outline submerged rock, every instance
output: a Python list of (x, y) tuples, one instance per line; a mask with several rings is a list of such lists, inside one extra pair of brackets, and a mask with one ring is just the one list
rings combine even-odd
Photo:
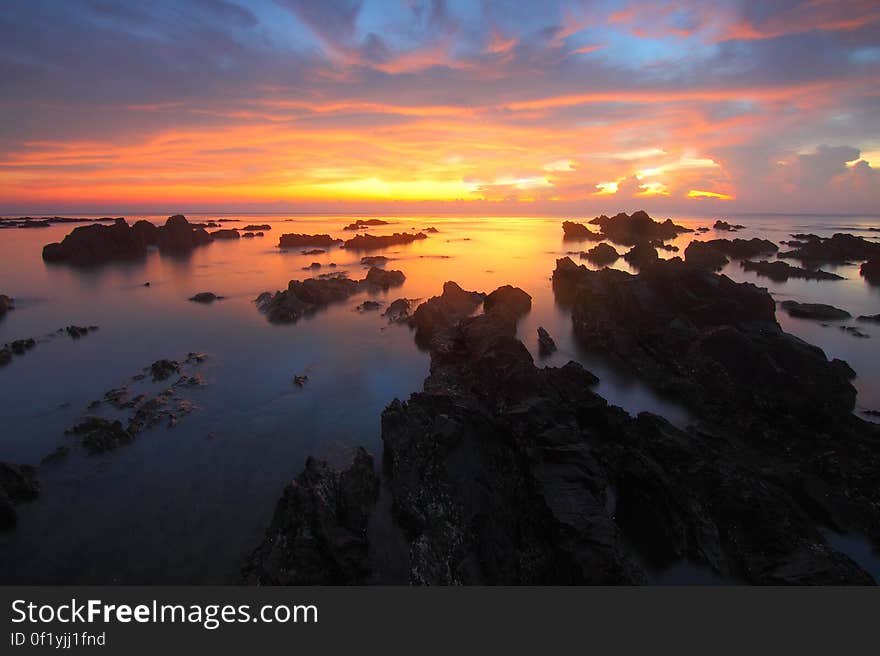
[(86, 335), (90, 332), (98, 331), (98, 326), (83, 326), (69, 325), (64, 330), (67, 334), (67, 335), (73, 339), (78, 339)]
[(369, 300), (363, 302), (356, 307), (357, 311), (362, 312), (372, 311), (380, 309), (382, 305), (380, 302)]
[(861, 331), (858, 327), (854, 326), (839, 326), (839, 329), (855, 337), (862, 338), (870, 338), (870, 335)]
[(786, 281), (790, 278), (798, 278), (810, 280), (843, 280), (843, 277), (820, 269), (814, 270), (810, 270), (791, 266), (784, 262), (776, 260), (772, 262), (743, 260), (741, 263), (742, 268), (747, 271), (754, 271), (760, 275), (764, 276), (776, 281), (782, 282)]
[(564, 239), (572, 241), (579, 240), (600, 241), (603, 239), (602, 235), (591, 230), (585, 224), (569, 221), (564, 221), (562, 225), (564, 235)]
[(282, 234), (279, 241), (279, 248), (296, 248), (312, 246), (326, 248), (342, 243), (342, 239), (335, 239), (327, 234), (318, 234), (314, 235), (290, 233), (288, 234)]
[(302, 249), (301, 254), (306, 255), (314, 255), (323, 254), (327, 252), (326, 250), (322, 249), (310, 249), (308, 250), (303, 250)]
[(243, 581), (248, 584), (271, 585), (352, 585), (366, 583), (370, 574), (368, 542), (366, 536), (368, 520), (379, 493), (379, 480), (373, 469), (373, 459), (364, 449), (358, 448), (352, 465), (347, 470), (340, 471), (312, 458), (307, 459), (304, 471), (284, 489), (263, 542), (250, 556), (242, 571)]
[(221, 300), (225, 297), (214, 294), (213, 292), (200, 292), (189, 298), (188, 300), (199, 303), (208, 304), (212, 303), (217, 300)]
[(17, 522), (18, 517), (14, 506), (19, 503), (29, 501), (38, 497), (40, 492), (40, 485), (36, 478), (36, 471), (33, 466), (16, 464), (5, 462), (0, 462), (0, 530), (8, 530), (14, 527)]
[(694, 266), (711, 270), (719, 270), (729, 263), (728, 259), (724, 254), (709, 243), (698, 241), (692, 241), (685, 250), (685, 261)]
[(555, 342), (550, 335), (547, 330), (539, 326), (537, 329), (539, 354), (543, 356), (547, 356), (555, 352), (557, 349)]
[(813, 303), (802, 303), (791, 300), (787, 300), (780, 303), (790, 316), (800, 318), (823, 320), (835, 320), (852, 318), (849, 312), (830, 305)]
[(153, 381), (164, 381), (172, 375), (180, 372), (180, 365), (176, 360), (161, 359), (154, 362), (150, 367), (150, 371)]
[(661, 223), (655, 221), (645, 212), (640, 210), (630, 215), (621, 212), (613, 217), (602, 215), (591, 220), (591, 224), (599, 225), (603, 235), (618, 244), (633, 246), (642, 242), (657, 240), (663, 241), (676, 238), (679, 234), (693, 232), (688, 228), (675, 224), (669, 219)]
[(396, 245), (403, 245), (428, 238), (426, 234), (422, 232), (416, 233), (395, 233), (391, 235), (377, 236), (366, 234), (358, 235), (344, 242), (344, 248), (351, 250), (359, 250), (364, 251), (381, 249)]
[(383, 265), (389, 261), (389, 257), (379, 255), (377, 256), (366, 256), (362, 257), (360, 261), (362, 265), (369, 266), (378, 266)]
[(134, 433), (125, 428), (119, 420), (112, 420), (101, 417), (93, 416), (86, 418), (65, 432), (79, 437), (82, 445), (89, 453), (93, 454), (112, 450), (124, 444), (131, 442), (134, 438)]
[(24, 338), (22, 339), (15, 340), (8, 345), (8, 346), (15, 355), (23, 355), (26, 351), (35, 347), (36, 341), (32, 338)]
[(579, 254), (582, 259), (586, 259), (598, 265), (606, 265), (615, 262), (621, 255), (610, 245), (606, 243), (601, 243), (596, 246), (583, 253)]

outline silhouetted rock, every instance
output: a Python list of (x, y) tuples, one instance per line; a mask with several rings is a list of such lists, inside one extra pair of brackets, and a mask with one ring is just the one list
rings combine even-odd
[(310, 249), (308, 250), (303, 250), (302, 249), (301, 254), (306, 255), (316, 255), (326, 253), (327, 251), (323, 249)]
[(426, 345), (435, 334), (448, 329), (456, 322), (474, 312), (483, 302), (485, 295), (478, 292), (465, 291), (457, 283), (450, 281), (443, 284), (443, 293), (439, 296), (433, 297), (418, 306), (412, 316), (411, 323), (416, 329), (416, 341), (422, 346)]
[(17, 522), (17, 513), (14, 506), (19, 503), (32, 500), (38, 497), (40, 492), (40, 486), (36, 478), (36, 470), (30, 465), (18, 465), (6, 462), (0, 462), (0, 530), (8, 530), (14, 527)]
[(189, 298), (189, 300), (194, 302), (208, 304), (212, 303), (217, 300), (220, 300), (224, 298), (223, 296), (219, 296), (212, 292), (200, 292)]
[(0, 294), (0, 317), (6, 314), (7, 311), (14, 309), (14, 299), (6, 295)]
[(585, 225), (580, 223), (569, 221), (564, 221), (562, 225), (564, 235), (564, 239), (574, 241), (578, 240), (601, 241), (603, 237), (598, 233), (592, 231)]
[(722, 220), (716, 220), (713, 226), (713, 229), (719, 231), (735, 231), (746, 228), (744, 225), (736, 224), (734, 225)]
[(531, 308), (531, 296), (521, 289), (508, 285), (497, 288), (483, 300), (484, 310), (487, 311), (494, 309), (498, 309), (511, 312), (515, 316), (521, 316), (529, 312)]
[(685, 261), (694, 266), (711, 270), (719, 270), (729, 263), (728, 258), (721, 252), (714, 247), (710, 243), (698, 241), (692, 241), (685, 250)]
[(872, 322), (876, 323), (880, 323), (880, 314), (873, 315), (860, 315), (858, 318), (859, 321)]
[(241, 229), (244, 231), (267, 231), (272, 229), (272, 226), (269, 224), (250, 224)]
[(3, 345), (5, 346), (0, 346), (0, 366), (4, 366), (9, 364), (12, 359), (12, 352), (8, 345)]
[(778, 246), (769, 240), (764, 239), (754, 238), (747, 240), (737, 238), (732, 240), (726, 239), (713, 239), (702, 243), (731, 258), (738, 259), (750, 258), (765, 253), (774, 253), (778, 251)]
[(321, 268), (321, 263), (317, 262), (312, 262), (311, 264), (305, 267), (303, 267), (303, 270), (316, 270)]
[(606, 243), (601, 243), (587, 251), (580, 254), (581, 259), (586, 259), (597, 265), (606, 265), (614, 262), (621, 256), (613, 247)]
[(361, 264), (368, 266), (378, 266), (383, 265), (389, 261), (389, 257), (379, 255), (377, 256), (365, 256), (361, 258)]
[(742, 268), (747, 271), (754, 271), (760, 275), (764, 276), (776, 281), (783, 282), (791, 278), (798, 278), (810, 280), (844, 280), (842, 276), (821, 270), (810, 270), (797, 267), (793, 267), (784, 262), (776, 260), (772, 262), (743, 260), (741, 263)]
[(439, 233), (438, 229), (432, 226), (428, 227), (423, 230), (425, 233), (434, 234)]
[(87, 418), (66, 431), (67, 434), (78, 436), (82, 445), (88, 452), (93, 454), (112, 450), (124, 444), (131, 442), (134, 438), (134, 434), (123, 426), (119, 420), (112, 420), (101, 417), (93, 416)]
[(312, 246), (326, 248), (342, 243), (342, 239), (335, 239), (327, 234), (322, 234), (312, 235), (291, 233), (289, 234), (282, 234), (279, 241), (279, 248), (296, 248)]
[(368, 219), (364, 220), (358, 220), (344, 227), (343, 230), (350, 231), (354, 231), (369, 228), (367, 227), (373, 226), (388, 225), (389, 222), (379, 219)]
[(370, 575), (369, 552), (366, 534), (368, 521), (379, 494), (379, 480), (373, 469), (373, 459), (364, 449), (358, 448), (352, 465), (347, 470), (340, 471), (312, 458), (307, 459), (304, 471), (284, 489), (262, 544), (251, 554), (242, 571), (244, 583), (270, 585), (349, 585), (365, 583)]
[(855, 337), (862, 338), (870, 338), (870, 335), (861, 331), (858, 327), (854, 326), (839, 326), (839, 329)]
[(59, 243), (52, 243), (45, 246), (42, 253), (43, 259), (50, 262), (63, 262), (69, 264), (83, 266), (94, 266), (114, 260), (136, 259), (146, 255), (146, 243), (122, 220), (111, 225), (93, 224), (76, 228)]
[(664, 241), (675, 238), (680, 234), (693, 231), (685, 227), (675, 224), (669, 219), (661, 223), (655, 221), (645, 212), (640, 210), (630, 215), (621, 212), (613, 217), (602, 215), (591, 220), (591, 224), (599, 225), (603, 235), (615, 243), (632, 246), (644, 242), (656, 240)]
[(356, 307), (357, 311), (364, 312), (378, 310), (382, 305), (380, 302), (369, 300), (363, 302)]
[(547, 331), (542, 327), (537, 327), (539, 354), (543, 356), (547, 356), (558, 350), (555, 342)]
[(880, 254), (867, 261), (862, 264), (860, 269), (860, 273), (870, 285), (880, 285)]
[(64, 329), (68, 336), (74, 339), (78, 339), (86, 335), (90, 332), (98, 331), (98, 326), (83, 326), (69, 325)]
[(403, 245), (428, 238), (423, 232), (417, 233), (395, 233), (391, 235), (379, 236), (375, 236), (368, 234), (358, 235), (344, 242), (344, 248), (351, 250), (359, 250), (364, 251), (381, 249), (396, 245)]
[(241, 235), (241, 238), (246, 239), (253, 239), (256, 235), (252, 232), (246, 232)]
[(164, 381), (172, 375), (180, 372), (180, 366), (177, 361), (165, 359), (161, 359), (154, 362), (150, 367), (150, 372), (154, 381)]
[(659, 255), (654, 247), (647, 243), (638, 243), (622, 256), (623, 258), (631, 264), (639, 268), (647, 267), (659, 260)]
[(835, 320), (852, 318), (849, 312), (830, 305), (813, 303), (802, 303), (791, 300), (787, 300), (780, 303), (781, 307), (792, 317), (822, 320)]
[(382, 316), (387, 318), (390, 322), (401, 322), (409, 320), (411, 311), (411, 300), (404, 298), (399, 298), (392, 302), (382, 315)]
[(405, 276), (402, 271), (396, 270), (386, 270), (373, 266), (368, 271), (364, 281), (369, 285), (376, 286), (385, 289), (394, 286), (398, 286), (403, 284), (405, 280)]
[(880, 243), (871, 242), (861, 237), (843, 233), (836, 233), (830, 238), (821, 238), (814, 235), (793, 235), (797, 238), (806, 238), (805, 244), (791, 251), (778, 253), (780, 258), (797, 259), (810, 264), (831, 263), (845, 263), (853, 261), (867, 260), (880, 258)]
[[(154, 236), (156, 244), (160, 250), (175, 253), (186, 253), (197, 247), (210, 243), (214, 239), (203, 227), (192, 224), (182, 215), (175, 215), (168, 218), (164, 226), (157, 228)], [(150, 231), (142, 225), (142, 233), (145, 239), (149, 239)], [(148, 244), (153, 243), (147, 240)]]
[(8, 345), (12, 352), (17, 355), (23, 355), (26, 351), (35, 347), (36, 341), (32, 338), (21, 338), (23, 339), (14, 340)]
[(213, 239), (227, 240), (233, 240), (240, 239), (241, 236), (237, 229), (222, 229), (209, 233)]

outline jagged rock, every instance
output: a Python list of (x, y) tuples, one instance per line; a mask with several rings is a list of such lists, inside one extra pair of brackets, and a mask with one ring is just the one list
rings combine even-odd
[(547, 356), (555, 352), (557, 349), (555, 342), (550, 335), (547, 330), (542, 327), (538, 327), (537, 331), (538, 339), (539, 354), (543, 356)]
[(860, 273), (870, 285), (880, 285), (880, 255), (873, 257), (861, 265), (860, 269)]
[[(153, 226), (147, 222), (138, 222), (135, 226), (136, 231), (140, 224), (144, 240), (148, 244), (155, 243), (161, 251), (177, 252), (188, 252), (199, 246), (210, 243), (214, 239), (203, 227), (192, 224), (182, 215), (175, 215), (168, 218), (164, 226), (158, 228), (154, 227), (152, 231), (145, 226)], [(149, 240), (154, 238), (154, 242)]]
[(17, 522), (17, 513), (13, 505), (23, 502), (32, 500), (38, 497), (40, 492), (40, 485), (36, 478), (36, 470), (30, 465), (18, 465), (6, 462), (0, 462), (0, 530), (7, 530), (13, 528)]
[(88, 452), (93, 454), (112, 450), (124, 444), (131, 442), (134, 438), (134, 433), (124, 427), (119, 420), (110, 420), (102, 417), (90, 416), (66, 431), (65, 433), (79, 437), (82, 445)]
[(36, 343), (33, 338), (22, 338), (24, 339), (15, 340), (8, 345), (12, 352), (16, 355), (23, 355), (26, 351), (35, 347)]
[(321, 263), (315, 262), (314, 262), (309, 265), (305, 267), (303, 267), (303, 270), (316, 270), (321, 268)]
[(813, 303), (802, 303), (791, 300), (787, 300), (780, 303), (790, 316), (801, 318), (823, 320), (838, 320), (851, 318), (851, 314), (848, 312), (830, 305)]
[(322, 249), (310, 249), (308, 250), (303, 250), (302, 249), (301, 254), (306, 255), (314, 255), (323, 254), (327, 252), (326, 250)]
[(416, 342), (424, 347), (435, 334), (449, 328), (456, 322), (474, 312), (483, 302), (485, 295), (478, 292), (465, 291), (455, 282), (449, 281), (443, 284), (443, 293), (439, 296), (433, 297), (426, 302), (419, 305), (413, 314), (410, 324), (416, 328)]
[(228, 240), (236, 240), (241, 238), (241, 236), (237, 229), (222, 229), (209, 233), (213, 239)]
[(638, 243), (622, 256), (624, 259), (634, 266), (641, 268), (649, 266), (655, 263), (660, 259), (655, 248), (649, 244), (645, 243)]
[(644, 242), (656, 240), (663, 241), (676, 238), (679, 234), (693, 231), (685, 227), (675, 224), (669, 219), (661, 223), (655, 221), (645, 212), (640, 210), (630, 215), (621, 212), (613, 217), (602, 215), (591, 220), (591, 224), (599, 225), (603, 235), (615, 243), (632, 246)]
[(738, 259), (750, 258), (765, 253), (774, 253), (778, 251), (778, 246), (769, 240), (764, 239), (754, 238), (747, 240), (738, 238), (733, 240), (725, 239), (716, 239), (700, 242), (731, 258)]
[(301, 388), (305, 386), (308, 381), (308, 375), (295, 375), (292, 382), (296, 386)]
[(221, 300), (225, 297), (214, 294), (213, 292), (200, 292), (189, 298), (188, 300), (199, 303), (210, 304), (217, 300)]
[(483, 302), (484, 310), (488, 311), (494, 308), (499, 308), (511, 311), (518, 317), (527, 313), (531, 310), (531, 296), (519, 288), (509, 285), (505, 285), (495, 290), (486, 297)]
[(392, 302), (382, 315), (382, 316), (387, 318), (390, 322), (401, 322), (410, 320), (411, 307), (412, 305), (410, 300), (405, 298), (399, 298)]
[(146, 243), (122, 220), (109, 225), (93, 224), (76, 228), (59, 243), (47, 244), (43, 249), (42, 256), (45, 261), (65, 263), (82, 266), (92, 266), (118, 259), (134, 259), (144, 257), (146, 253)]
[(791, 278), (800, 278), (810, 280), (844, 280), (842, 276), (821, 270), (810, 270), (797, 267), (793, 267), (784, 262), (776, 260), (772, 262), (743, 260), (741, 263), (742, 268), (747, 271), (754, 271), (760, 275), (767, 277), (775, 281), (783, 282)]
[(360, 234), (344, 242), (344, 248), (351, 250), (359, 250), (364, 251), (381, 249), (396, 245), (403, 245), (428, 238), (426, 234), (419, 232), (417, 233), (395, 233), (391, 235), (380, 236), (376, 236), (368, 234)]
[(392, 286), (398, 286), (403, 284), (405, 280), (405, 276), (402, 271), (396, 270), (386, 270), (375, 267), (371, 267), (368, 271), (364, 281), (369, 285), (375, 286), (386, 289)]
[(746, 227), (744, 225), (736, 224), (731, 224), (725, 221), (721, 220), (717, 220), (713, 225), (713, 229), (719, 231), (737, 231)]
[(171, 375), (179, 373), (181, 367), (177, 361), (165, 359), (161, 359), (154, 362), (150, 367), (150, 371), (153, 381), (160, 381), (165, 380), (171, 376)]
[(379, 256), (365, 256), (360, 259), (362, 265), (369, 266), (377, 266), (382, 265), (388, 262), (389, 258), (385, 256), (377, 255)]
[(290, 233), (288, 234), (282, 234), (279, 241), (279, 248), (298, 248), (311, 246), (323, 248), (328, 248), (338, 244), (342, 243), (342, 239), (335, 239), (327, 234), (318, 234), (314, 235)]
[(388, 225), (389, 222), (379, 219), (368, 219), (364, 220), (358, 220), (344, 227), (343, 230), (350, 231), (355, 231), (368, 228), (368, 227), (373, 226)]
[(360, 447), (350, 467), (342, 472), (312, 458), (307, 459), (304, 471), (284, 490), (262, 544), (252, 553), (242, 571), (244, 583), (270, 585), (349, 585), (366, 583), (370, 573), (368, 543), (366, 536), (367, 523), (379, 493), (379, 480), (373, 469), (373, 458)]
[(247, 231), (267, 231), (272, 229), (272, 226), (269, 224), (249, 224), (240, 230)]
[(729, 263), (728, 258), (720, 251), (707, 242), (696, 241), (692, 241), (685, 250), (685, 261), (694, 266), (711, 270), (719, 270)]
[(573, 241), (578, 240), (601, 241), (602, 235), (591, 230), (585, 225), (580, 223), (569, 221), (564, 221), (562, 225), (564, 235), (564, 239)]
[(613, 247), (606, 243), (601, 243), (587, 251), (580, 254), (581, 259), (586, 259), (598, 265), (604, 265), (611, 264), (621, 256)]
[(880, 258), (880, 243), (871, 242), (861, 237), (843, 233), (836, 233), (830, 238), (822, 238), (815, 235), (794, 235), (795, 238), (803, 238), (807, 240), (801, 246), (791, 251), (780, 252), (778, 257), (783, 258), (797, 259), (810, 264), (831, 263), (846, 263), (851, 261), (868, 260)]
[(379, 302), (370, 300), (367, 300), (358, 305), (356, 308), (359, 312), (365, 312), (369, 311), (378, 310), (383, 305)]

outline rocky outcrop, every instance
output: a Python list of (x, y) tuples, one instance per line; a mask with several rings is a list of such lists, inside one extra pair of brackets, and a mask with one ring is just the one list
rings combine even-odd
[(842, 263), (880, 258), (880, 243), (876, 243), (854, 235), (843, 233), (836, 233), (830, 238), (822, 238), (815, 235), (793, 235), (796, 239), (801, 238), (805, 239), (800, 246), (790, 251), (778, 253), (780, 258), (797, 259), (809, 264), (834, 263)]
[(485, 312), (498, 308), (505, 310), (510, 310), (519, 316), (528, 313), (531, 308), (531, 296), (521, 289), (510, 285), (505, 285), (497, 289), (488, 295), (483, 301), (483, 305)]
[(365, 583), (370, 575), (368, 542), (366, 533), (368, 521), (379, 492), (379, 480), (374, 471), (372, 456), (362, 449), (358, 449), (352, 465), (347, 470), (340, 471), (309, 457), (302, 473), (285, 488), (263, 541), (250, 556), (242, 571), (244, 583), (257, 585), (352, 585)]
[(851, 318), (851, 314), (848, 311), (840, 309), (830, 305), (814, 303), (802, 303), (791, 300), (787, 300), (780, 303), (781, 307), (792, 317), (821, 320), (838, 320)]
[(455, 282), (449, 281), (443, 284), (442, 294), (431, 298), (417, 307), (410, 321), (411, 325), (416, 328), (416, 343), (425, 348), (435, 335), (450, 329), (457, 321), (472, 314), (483, 302), (485, 295), (478, 292), (464, 290)]
[(14, 309), (14, 299), (6, 295), (0, 294), (0, 317), (4, 316), (7, 311)]
[(616, 261), (621, 256), (613, 247), (606, 243), (601, 243), (587, 251), (580, 254), (581, 259), (586, 259), (597, 265), (602, 266), (610, 264)]
[(265, 314), (271, 323), (292, 323), (304, 316), (332, 303), (343, 301), (360, 291), (378, 291), (402, 284), (405, 279), (404, 273), (397, 270), (388, 271), (372, 267), (363, 280), (354, 281), (341, 274), (323, 278), (310, 278), (303, 281), (290, 280), (287, 290), (274, 293), (264, 292), (255, 301), (260, 311)]
[(267, 231), (272, 229), (272, 226), (269, 224), (249, 224), (240, 230), (247, 231)]
[(344, 227), (343, 230), (350, 231), (355, 231), (370, 228), (368, 227), (375, 226), (388, 225), (389, 222), (379, 219), (360, 219)]
[(222, 240), (236, 240), (241, 238), (241, 236), (237, 229), (231, 228), (229, 229), (222, 229), (209, 233), (213, 239)]
[(385, 256), (378, 255), (380, 256), (365, 256), (361, 258), (361, 264), (367, 266), (380, 266), (385, 264), (391, 259)]
[(745, 225), (735, 224), (731, 224), (725, 221), (721, 220), (717, 220), (713, 225), (713, 229), (717, 231), (737, 231), (745, 228)]
[(565, 240), (574, 241), (581, 241), (585, 240), (592, 241), (600, 241), (603, 239), (602, 235), (591, 230), (585, 224), (569, 221), (564, 221), (562, 225)]
[(222, 300), (224, 297), (216, 294), (212, 292), (200, 292), (187, 299), (191, 301), (204, 304), (208, 304), (212, 303), (217, 300)]
[(38, 497), (40, 492), (40, 485), (36, 478), (36, 471), (32, 466), (15, 464), (6, 462), (0, 462), (0, 530), (7, 530), (14, 527), (18, 518), (15, 506), (20, 503), (32, 500)]
[(880, 255), (873, 257), (861, 265), (860, 270), (861, 275), (870, 285), (880, 285)]
[(743, 259), (755, 257), (761, 254), (774, 253), (778, 251), (778, 246), (769, 240), (764, 239), (754, 238), (747, 240), (738, 238), (733, 240), (725, 239), (714, 239), (702, 243), (731, 258), (736, 259)]
[(395, 233), (391, 235), (377, 236), (366, 234), (358, 235), (344, 242), (344, 248), (351, 250), (369, 251), (370, 250), (378, 250), (396, 245), (403, 245), (428, 238), (426, 234), (422, 232), (416, 233)]
[(336, 239), (327, 234), (318, 234), (314, 235), (291, 233), (286, 234), (282, 234), (279, 241), (279, 248), (297, 248), (313, 246), (313, 247), (326, 248), (342, 243), (342, 239)]
[(392, 302), (382, 314), (383, 317), (387, 318), (390, 322), (399, 323), (410, 320), (411, 315), (412, 303), (409, 299), (403, 298), (399, 298)]
[(638, 243), (622, 256), (629, 263), (638, 268), (642, 268), (647, 267), (655, 263), (659, 260), (659, 255), (654, 247), (647, 243)]
[[(147, 241), (148, 244), (156, 244), (161, 251), (178, 253), (190, 251), (197, 247), (210, 243), (214, 238), (202, 227), (189, 223), (183, 215), (175, 215), (168, 218), (164, 226), (155, 228), (155, 242)], [(145, 240), (149, 239), (150, 230), (142, 227)]]
[(728, 258), (711, 244), (706, 242), (696, 241), (692, 241), (685, 250), (685, 261), (689, 264), (701, 268), (712, 270), (719, 270), (729, 263)]
[(539, 326), (537, 330), (538, 346), (539, 354), (545, 357), (550, 355), (555, 352), (557, 349), (556, 343), (545, 328)]
[(656, 222), (645, 212), (640, 210), (630, 215), (621, 212), (613, 217), (602, 215), (591, 220), (591, 224), (599, 225), (604, 236), (616, 243), (631, 246), (644, 242), (656, 240), (663, 241), (676, 238), (679, 234), (693, 232), (688, 228), (673, 223), (671, 219), (662, 222)]
[(794, 267), (784, 262), (776, 260), (772, 262), (743, 260), (741, 263), (742, 268), (747, 271), (753, 271), (760, 275), (771, 279), (775, 281), (782, 282), (786, 281), (790, 278), (798, 278), (810, 280), (843, 280), (843, 277), (820, 269), (811, 270), (798, 267)]

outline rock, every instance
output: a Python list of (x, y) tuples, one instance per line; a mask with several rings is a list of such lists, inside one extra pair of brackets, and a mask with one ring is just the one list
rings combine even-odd
[(431, 298), (417, 307), (410, 322), (416, 329), (416, 342), (422, 346), (426, 346), (434, 335), (450, 328), (459, 320), (473, 313), (483, 302), (485, 295), (478, 292), (465, 291), (456, 282), (444, 282), (442, 295)]
[(151, 285), (151, 283), (149, 281), (142, 284), (143, 287), (150, 287)]
[(93, 224), (76, 228), (59, 243), (52, 243), (45, 246), (42, 253), (43, 259), (49, 262), (60, 262), (80, 266), (95, 266), (114, 260), (127, 260), (141, 258), (146, 255), (146, 244), (126, 222), (122, 220), (111, 225)]
[(379, 266), (383, 265), (389, 261), (389, 257), (379, 255), (377, 256), (365, 256), (361, 258), (361, 264), (367, 266)]
[(628, 252), (623, 255), (623, 258), (631, 264), (639, 268), (647, 267), (655, 263), (659, 260), (659, 255), (654, 247), (646, 243), (639, 243), (632, 247)]
[(208, 234), (210, 234), (213, 239), (230, 240), (228, 239), (236, 240), (242, 238), (237, 229), (221, 229)]
[(862, 315), (858, 317), (858, 320), (868, 322), (880, 323), (880, 313), (875, 315)]
[(252, 239), (256, 236), (253, 232), (252, 232), (246, 232), (240, 236), (243, 238)]
[(64, 329), (69, 336), (74, 339), (78, 339), (88, 334), (89, 332), (93, 332), (98, 330), (98, 326), (89, 326), (87, 327), (83, 326), (69, 325)]
[(295, 375), (292, 382), (296, 386), (301, 388), (304, 387), (308, 380), (308, 375)]
[(311, 278), (304, 281), (290, 280), (287, 290), (274, 293), (264, 292), (255, 301), (261, 312), (265, 313), (269, 321), (275, 323), (290, 323), (331, 303), (342, 301), (361, 291), (374, 291), (402, 284), (406, 277), (398, 270), (386, 271), (373, 267), (368, 272), (366, 277), (360, 281), (352, 281), (342, 273), (327, 277)]
[(79, 437), (82, 445), (89, 453), (93, 454), (112, 450), (133, 440), (135, 435), (123, 426), (119, 420), (110, 420), (102, 417), (90, 416), (65, 432)]
[(303, 270), (313, 270), (320, 269), (322, 265), (318, 262), (314, 262), (309, 265), (310, 266), (303, 267)]
[(23, 339), (15, 340), (8, 345), (12, 352), (16, 355), (23, 355), (26, 351), (35, 347), (36, 343), (33, 338), (25, 338)]
[(309, 250), (303, 250), (302, 249), (301, 254), (306, 255), (316, 255), (326, 253), (327, 251), (323, 249), (311, 249)]
[(861, 237), (843, 233), (836, 233), (830, 238), (821, 238), (814, 235), (794, 235), (795, 238), (806, 238), (805, 243), (792, 251), (782, 252), (777, 255), (781, 258), (797, 259), (809, 264), (832, 263), (846, 263), (851, 261), (876, 259), (880, 258), (880, 243), (871, 242)]
[(363, 312), (377, 310), (381, 307), (381, 303), (376, 301), (368, 300), (358, 305), (356, 308), (359, 312)]
[(8, 530), (14, 527), (17, 522), (17, 513), (14, 506), (19, 503), (33, 500), (39, 496), (40, 486), (36, 478), (36, 472), (34, 468), (28, 465), (18, 465), (6, 462), (0, 462), (0, 530)]
[(0, 294), (0, 317), (6, 314), (7, 311), (14, 309), (14, 299), (8, 296)]
[(521, 289), (509, 285), (505, 285), (497, 289), (488, 295), (483, 302), (485, 312), (486, 311), (497, 309), (509, 312), (514, 316), (518, 317), (528, 313), (531, 309), (531, 296)]
[(4, 366), (9, 364), (12, 359), (12, 352), (8, 345), (0, 347), (0, 366)]
[(738, 238), (733, 240), (725, 239), (713, 239), (702, 243), (731, 258), (738, 259), (752, 258), (764, 253), (774, 253), (778, 251), (778, 246), (769, 240), (756, 238), (748, 240)]
[(810, 280), (844, 280), (842, 276), (821, 270), (809, 270), (798, 267), (793, 267), (784, 262), (776, 260), (772, 262), (743, 260), (741, 263), (742, 268), (747, 271), (755, 271), (759, 275), (764, 276), (776, 281), (782, 282), (786, 281), (790, 278), (800, 278)]
[(562, 225), (564, 235), (564, 239), (572, 241), (577, 240), (601, 241), (602, 235), (591, 230), (585, 225), (580, 223), (569, 221), (564, 221)]
[(669, 219), (661, 223), (654, 221), (645, 211), (636, 211), (631, 216), (621, 212), (613, 217), (602, 215), (591, 220), (591, 224), (599, 225), (603, 235), (615, 243), (632, 246), (642, 242), (657, 240), (663, 241), (676, 238), (679, 234), (693, 231), (685, 227), (675, 224)]
[[(197, 247), (210, 243), (214, 239), (203, 227), (192, 224), (182, 215), (175, 215), (168, 218), (164, 226), (157, 228), (153, 228), (155, 243), (161, 251), (176, 253), (186, 253)], [(148, 244), (153, 243), (149, 240), (152, 232), (147, 226), (153, 226), (144, 220), (134, 225), (136, 232), (140, 225), (143, 237)]]
[(382, 316), (387, 318), (390, 322), (401, 322), (410, 320), (411, 304), (411, 300), (404, 298), (399, 298), (392, 302), (382, 315)]
[(538, 339), (539, 354), (543, 356), (547, 356), (555, 352), (557, 349), (555, 342), (546, 330), (542, 327), (538, 327), (537, 331)]
[(379, 480), (373, 469), (373, 459), (364, 449), (358, 448), (352, 465), (347, 470), (340, 471), (312, 458), (307, 459), (304, 470), (283, 492), (263, 541), (251, 555), (242, 570), (244, 583), (264, 585), (353, 585), (367, 582), (370, 572), (368, 541), (366, 535), (369, 517), (379, 495)]
[(68, 446), (62, 445), (45, 456), (41, 461), (41, 464), (52, 464), (60, 462), (64, 460), (68, 457), (70, 450)]
[(604, 265), (611, 264), (621, 256), (613, 247), (606, 243), (601, 243), (596, 246), (583, 253), (579, 254), (582, 259), (586, 259), (598, 265)]
[(214, 294), (213, 292), (200, 292), (189, 298), (188, 300), (199, 303), (208, 304), (212, 303), (217, 300), (221, 300), (225, 297)]
[(409, 233), (395, 233), (391, 235), (381, 236), (375, 236), (368, 234), (364, 234), (358, 235), (344, 242), (344, 248), (351, 250), (359, 250), (364, 251), (381, 249), (396, 245), (403, 245), (428, 238), (424, 233), (420, 232), (415, 234)]
[(852, 318), (849, 312), (830, 305), (811, 303), (801, 303), (791, 300), (787, 300), (780, 303), (790, 316), (801, 318), (823, 320), (835, 320)]
[(269, 224), (250, 224), (241, 229), (244, 231), (268, 231), (272, 229), (272, 226)]
[(880, 285), (880, 256), (875, 256), (862, 264), (860, 268), (860, 274), (870, 285)]
[(870, 335), (861, 331), (858, 327), (854, 326), (839, 326), (839, 329), (852, 335), (859, 338), (870, 338)]
[(259, 237), (258, 238), (266, 236), (265, 235), (265, 233), (261, 231), (259, 231), (255, 233), (255, 237)]
[(425, 234), (426, 233), (433, 234), (439, 233), (438, 229), (432, 226), (424, 229)]
[(165, 380), (172, 375), (180, 372), (180, 366), (177, 361), (165, 359), (161, 359), (154, 362), (149, 368), (154, 382)]
[(368, 227), (373, 226), (388, 225), (389, 222), (379, 219), (365, 219), (367, 220), (360, 219), (344, 227), (343, 230), (350, 231), (355, 231), (368, 228)]
[(692, 241), (685, 250), (685, 261), (694, 266), (710, 270), (719, 270), (729, 263), (728, 258), (720, 251), (707, 242)]
[(713, 229), (719, 231), (736, 231), (744, 228), (747, 226), (736, 224), (734, 225), (722, 220), (716, 220), (713, 226)]
[(312, 246), (323, 248), (327, 248), (342, 243), (342, 239), (335, 239), (327, 234), (318, 234), (314, 235), (290, 233), (291, 234), (282, 234), (279, 241), (279, 248), (296, 248)]

